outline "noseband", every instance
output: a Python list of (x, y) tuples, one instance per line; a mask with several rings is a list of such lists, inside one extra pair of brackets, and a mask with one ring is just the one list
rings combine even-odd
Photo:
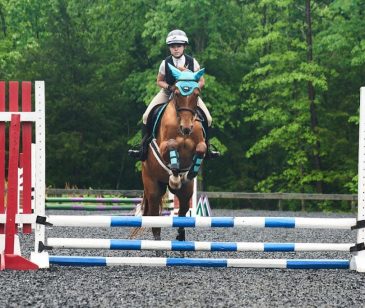
[(187, 111), (191, 113), (195, 116), (197, 115), (197, 111), (191, 108), (187, 107), (177, 107), (176, 102), (175, 103), (175, 107), (178, 114), (181, 111)]

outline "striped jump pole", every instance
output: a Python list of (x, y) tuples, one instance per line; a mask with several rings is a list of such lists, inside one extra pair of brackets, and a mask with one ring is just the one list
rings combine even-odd
[(195, 258), (159, 258), (137, 257), (88, 257), (66, 256), (49, 256), (49, 263), (51, 264), (67, 266), (144, 266), (167, 267), (184, 266), (215, 267), (259, 268), (295, 269), (349, 269), (349, 260), (335, 259), (217, 259)]
[(298, 218), (276, 217), (176, 217), (146, 216), (77, 216), (51, 215), (46, 217), (46, 221), (54, 226), (81, 227), (193, 227), (216, 227), (223, 228), (230, 227), (234, 228), (241, 227), (272, 228), (290, 228), (331, 229), (349, 229), (356, 224), (356, 218), (341, 218), (337, 219), (321, 218)]
[(47, 247), (66, 249), (98, 249), (121, 250), (153, 250), (176, 251), (217, 251), (222, 252), (235, 251), (280, 252), (319, 251), (336, 251), (349, 252), (354, 243), (269, 243), (247, 242), (200, 242), (178, 241), (165, 241), (143, 240), (107, 239), (75, 238), (47, 238)]

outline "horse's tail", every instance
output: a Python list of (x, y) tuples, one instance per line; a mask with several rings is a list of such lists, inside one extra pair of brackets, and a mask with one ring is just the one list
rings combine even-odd
[[(145, 195), (143, 195), (142, 201), (136, 207), (134, 214), (134, 216), (143, 216), (144, 210), (147, 204), (148, 207), (148, 201), (145, 197)], [(141, 227), (135, 227), (137, 228), (133, 228), (130, 234), (129, 238), (134, 238), (138, 236), (139, 234), (145, 230), (145, 228)]]
[(137, 205), (134, 211), (134, 216), (142, 216), (143, 214), (143, 204), (142, 202), (138, 204)]
[(171, 202), (169, 198), (169, 192), (167, 191), (162, 198), (159, 211), (159, 212), (161, 216), (164, 209), (168, 209), (169, 211), (171, 204)]

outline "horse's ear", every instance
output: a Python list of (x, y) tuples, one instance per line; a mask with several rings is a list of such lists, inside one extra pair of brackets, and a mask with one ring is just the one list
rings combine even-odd
[(194, 72), (194, 77), (197, 82), (202, 76), (203, 76), (205, 72), (205, 68), (203, 68), (201, 69), (195, 73)]
[(178, 69), (169, 63), (168, 64), (168, 65), (172, 73), (176, 80), (178, 80), (182, 72)]

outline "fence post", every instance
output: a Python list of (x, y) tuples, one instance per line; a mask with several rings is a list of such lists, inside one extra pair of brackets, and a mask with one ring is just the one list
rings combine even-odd
[(301, 199), (301, 211), (304, 212), (305, 212), (305, 200), (303, 199)]

